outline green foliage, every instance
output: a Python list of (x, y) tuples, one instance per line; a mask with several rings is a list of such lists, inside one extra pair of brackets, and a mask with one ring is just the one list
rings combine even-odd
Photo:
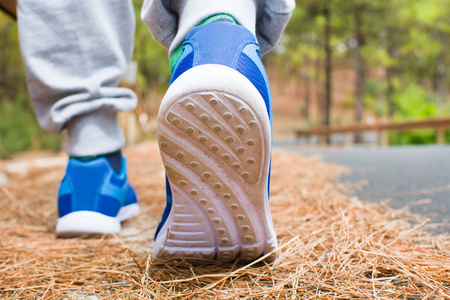
[(413, 83), (410, 83), (405, 86), (404, 84), (401, 89), (397, 89), (394, 99), (397, 109), (394, 115), (394, 119), (399, 121), (407, 119), (413, 119), (417, 120), (436, 116), (438, 111), (436, 103), (432, 100), (434, 100), (433, 94), (429, 92), (421, 86)]
[(19, 46), (17, 27), (16, 23), (12, 18), (1, 11), (0, 14), (0, 90), (0, 101), (12, 100), (18, 98), (26, 97), (27, 94), (25, 73), (22, 65), (21, 54)]
[[(400, 121), (410, 119), (419, 120), (437, 116), (438, 110), (437, 104), (433, 101), (434, 95), (421, 86), (413, 83), (411, 83), (397, 90), (394, 99), (397, 108), (393, 119)], [(390, 144), (395, 145), (433, 144), (436, 140), (436, 130), (416, 130), (409, 132), (391, 132), (389, 136)]]
[(17, 24), (9, 17), (0, 11), (0, 47), (1, 51), (0, 58), (0, 158), (5, 158), (19, 151), (38, 149), (59, 149), (59, 137), (47, 135), (38, 125), (33, 112), (31, 104), (28, 98), (25, 73), (22, 64), (18, 39)]
[(354, 104), (353, 93), (349, 93), (347, 98), (342, 102), (342, 107), (345, 108), (353, 108), (354, 106)]
[(418, 131), (406, 132), (389, 132), (389, 145), (415, 145), (430, 144), (434, 144), (436, 140), (436, 132), (433, 130), (416, 130)]
[(14, 102), (6, 101), (0, 101), (0, 147), (2, 151), (0, 151), (0, 158), (5, 158), (19, 151), (45, 149), (54, 150), (56, 151), (60, 149), (60, 137), (55, 135), (50, 135), (40, 128), (32, 111), (30, 102), (25, 98)]
[(137, 19), (136, 25), (135, 46), (133, 59), (138, 62), (138, 73), (137, 84), (140, 90), (145, 93), (150, 89), (156, 89), (163, 92), (168, 86), (170, 79), (170, 73), (168, 55), (168, 51), (152, 38), (148, 28), (146, 26), (140, 19), (140, 14), (143, 0), (133, 0), (133, 4), (135, 9), (136, 21)]
[[(395, 121), (416, 120), (420, 120), (438, 116), (438, 107), (434, 100), (434, 94), (428, 91), (423, 87), (413, 82), (407, 84), (403, 84), (396, 80), (395, 85), (402, 86), (397, 88), (393, 97), (396, 109), (393, 118)], [(391, 145), (400, 145), (431, 144), (435, 143), (437, 133), (433, 130), (416, 130), (409, 132), (391, 132), (389, 135), (389, 141)], [(367, 82), (366, 88), (365, 103), (368, 108), (373, 111), (381, 111), (380, 115), (385, 115), (387, 109), (385, 106), (379, 107), (378, 93), (385, 88), (382, 83), (374, 79), (372, 79)]]
[(34, 115), (31, 103), (29, 100), (26, 85), (26, 78), (21, 59), (16, 22), (2, 12), (0, 12), (0, 47), (1, 51), (0, 58), (0, 158), (6, 158), (19, 151), (44, 149), (55, 150), (59, 150), (60, 146), (60, 137), (47, 134), (38, 124)]

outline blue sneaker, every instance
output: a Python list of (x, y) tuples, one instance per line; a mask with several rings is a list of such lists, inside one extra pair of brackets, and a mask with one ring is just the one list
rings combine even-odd
[[(276, 237), (269, 210), (268, 196), (271, 152), (271, 103), (268, 79), (259, 54), (259, 47), (252, 33), (246, 29), (230, 22), (214, 22), (196, 27), (190, 31), (183, 45), (183, 51), (172, 73), (171, 84), (161, 104), (158, 117), (157, 137), (168, 180), (167, 207), (156, 235), (153, 255), (154, 259), (173, 258), (203, 259), (230, 262), (239, 259), (244, 262), (253, 261), (277, 248)], [(277, 254), (273, 253), (265, 261), (272, 261)]]
[(59, 218), (57, 221), (56, 232), (58, 236), (72, 236), (95, 235), (107, 233), (119, 233), (121, 229), (121, 222), (138, 214), (140, 210), (134, 189), (128, 182), (126, 171), (126, 159), (122, 156), (122, 165), (120, 173), (116, 174), (107, 160), (108, 159), (102, 157), (88, 162), (82, 162), (75, 159), (70, 159), (66, 170), (66, 174), (60, 186), (58, 198)]

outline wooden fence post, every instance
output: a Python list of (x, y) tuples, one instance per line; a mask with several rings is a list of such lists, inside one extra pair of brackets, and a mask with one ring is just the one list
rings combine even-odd
[(389, 131), (385, 130), (381, 130), (383, 131), (379, 131), (379, 146), (389, 146)]
[(442, 128), (437, 128), (436, 141), (437, 144), (445, 144), (445, 128), (440, 127)]

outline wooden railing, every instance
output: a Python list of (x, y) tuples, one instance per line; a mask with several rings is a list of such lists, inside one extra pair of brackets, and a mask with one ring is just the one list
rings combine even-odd
[(0, 9), (2, 10), (14, 18), (16, 18), (16, 13), (17, 1), (15, 0), (0, 0)]
[[(379, 132), (379, 144), (385, 146), (389, 144), (389, 131), (410, 131), (420, 129), (431, 129), (436, 130), (436, 143), (441, 144), (445, 144), (445, 131), (450, 128), (450, 117), (441, 117), (443, 118), (438, 118), (416, 121), (394, 122), (390, 121), (376, 122), (375, 120), (369, 124), (367, 123), (361, 123), (346, 125), (323, 126), (309, 129), (300, 129), (296, 130), (296, 134), (297, 138), (304, 137), (308, 138), (312, 136), (318, 136), (321, 144), (326, 144), (329, 136), (333, 134), (343, 134), (354, 135), (366, 132)], [(351, 143), (348, 138), (346, 143)]]

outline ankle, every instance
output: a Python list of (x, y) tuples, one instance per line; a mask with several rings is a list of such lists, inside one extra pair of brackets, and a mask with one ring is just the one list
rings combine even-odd
[(119, 174), (121, 170), (122, 166), (122, 152), (119, 148), (119, 150), (113, 152), (102, 154), (93, 155), (85, 156), (73, 156), (70, 158), (83, 162), (87, 162), (95, 160), (101, 158), (106, 158), (108, 162), (113, 169), (116, 174)]
[(125, 144), (125, 138), (119, 124), (116, 112), (98, 111), (81, 115), (72, 118), (66, 125), (68, 136), (68, 143), (66, 151), (70, 157), (84, 157), (95, 156), (101, 154), (106, 154), (111, 153), (123, 148)]

